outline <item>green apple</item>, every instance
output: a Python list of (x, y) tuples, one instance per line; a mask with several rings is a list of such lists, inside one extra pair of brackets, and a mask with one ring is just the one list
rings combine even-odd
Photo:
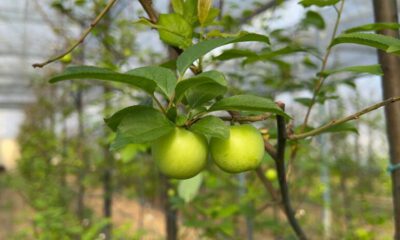
[(157, 140), (152, 145), (152, 154), (160, 171), (170, 177), (180, 179), (187, 179), (196, 175), (205, 167), (208, 153), (208, 147), (206, 138), (201, 135), (194, 133), (183, 128), (176, 127), (174, 130)]
[(70, 63), (72, 60), (72, 55), (73, 54), (69, 53), (67, 54), (60, 59), (61, 62), (64, 63)]
[(266, 178), (270, 180), (271, 181), (275, 181), (277, 178), (277, 171), (275, 169), (271, 168), (267, 170), (266, 169), (265, 174)]
[(217, 165), (223, 170), (230, 173), (237, 173), (255, 169), (260, 163), (264, 155), (264, 143), (262, 135), (256, 128), (251, 125), (245, 124), (246, 125), (230, 126), (230, 136), (228, 139), (212, 138), (210, 144), (211, 155)]

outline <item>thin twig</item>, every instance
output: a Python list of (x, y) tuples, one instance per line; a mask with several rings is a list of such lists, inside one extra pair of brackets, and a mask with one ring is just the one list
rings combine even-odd
[(358, 119), (360, 116), (377, 109), (381, 107), (400, 100), (400, 97), (393, 97), (379, 103), (375, 104), (349, 116), (339, 119), (330, 121), (330, 122), (320, 127), (308, 132), (299, 134), (295, 134), (288, 137), (289, 139), (294, 140), (302, 139), (308, 137), (317, 135), (321, 133), (330, 128), (349, 121)]
[(140, 3), (147, 14), (151, 22), (155, 24), (158, 20), (158, 14), (153, 7), (153, 3), (152, 0), (139, 0)]
[(64, 52), (61, 54), (42, 63), (36, 63), (32, 65), (35, 68), (41, 68), (47, 65), (48, 64), (58, 60), (62, 58), (66, 55), (70, 53), (77, 47), (81, 44), (98, 23), (111, 8), (116, 2), (118, 0), (110, 0), (108, 4), (106, 6), (102, 11), (95, 19), (76, 42), (69, 48)]
[[(317, 84), (315, 88), (311, 102), (307, 110), (304, 120), (302, 131), (304, 131), (307, 125), (308, 121), (312, 108), (314, 105), (316, 101), (316, 99), (323, 85), (326, 78), (323, 74), (321, 74), (317, 82)], [(333, 41), (336, 36), (336, 35), (340, 21), (343, 10), (345, 0), (342, 0), (341, 3), (339, 10), (337, 12), (337, 16), (330, 42), (334, 42)], [(320, 72), (326, 71), (325, 70), (327, 66), (327, 62), (331, 52), (331, 48), (329, 47), (326, 52), (324, 57), (323, 60)]]

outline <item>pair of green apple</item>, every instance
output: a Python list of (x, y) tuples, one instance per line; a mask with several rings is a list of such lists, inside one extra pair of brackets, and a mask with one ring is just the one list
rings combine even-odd
[[(174, 131), (162, 137), (152, 144), (152, 153), (157, 165), (161, 172), (170, 177), (180, 179), (185, 179), (190, 178), (198, 174), (206, 165), (208, 153), (208, 143), (205, 137), (185, 129), (177, 127)], [(229, 139), (211, 138), (210, 143), (210, 147), (211, 155), (216, 164), (223, 170), (230, 173), (238, 173), (254, 169), (259, 165), (264, 155), (264, 143), (262, 135), (256, 128), (251, 125), (245, 124), (246, 125), (231, 126)]]

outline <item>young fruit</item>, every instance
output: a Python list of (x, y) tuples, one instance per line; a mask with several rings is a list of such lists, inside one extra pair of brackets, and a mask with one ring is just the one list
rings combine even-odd
[(202, 136), (179, 127), (159, 139), (152, 144), (152, 154), (160, 171), (170, 177), (180, 179), (187, 179), (196, 175), (205, 167), (208, 153), (207, 144), (207, 140)]
[(271, 168), (267, 170), (266, 169), (265, 174), (266, 178), (271, 181), (275, 181), (277, 178), (277, 171), (275, 169)]
[(255, 169), (260, 163), (264, 155), (264, 142), (261, 133), (256, 128), (251, 125), (230, 126), (230, 135), (229, 139), (212, 138), (210, 144), (211, 155), (217, 165), (226, 172), (233, 173), (237, 173)]

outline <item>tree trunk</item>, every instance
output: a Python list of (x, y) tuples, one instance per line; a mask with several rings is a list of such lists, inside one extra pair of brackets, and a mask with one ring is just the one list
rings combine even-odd
[[(384, 99), (391, 97), (400, 96), (400, 85), (399, 81), (400, 75), (400, 60), (394, 55), (390, 55), (380, 51), (378, 53), (379, 61), (382, 66), (384, 73), (382, 84), (383, 86), (383, 93)], [(400, 163), (400, 101), (386, 106), (385, 108), (387, 131), (391, 163), (393, 165)], [(398, 22), (397, 7), (396, 0), (374, 0), (375, 22)], [(395, 229), (394, 239), (400, 240), (400, 168), (391, 172), (393, 197)], [(399, 32), (394, 30), (383, 30), (379, 33), (398, 38), (399, 38)]]
[(162, 197), (164, 205), (165, 218), (166, 226), (166, 239), (169, 240), (177, 240), (178, 238), (178, 234), (177, 213), (177, 209), (174, 209), (171, 204), (169, 200), (168, 190), (172, 187), (171, 186), (167, 177), (163, 176), (161, 178), (162, 184), (163, 182)]

